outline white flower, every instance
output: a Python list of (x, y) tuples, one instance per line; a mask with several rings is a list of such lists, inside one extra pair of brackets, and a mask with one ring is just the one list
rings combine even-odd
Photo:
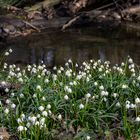
[(16, 107), (15, 103), (14, 105), (13, 103), (11, 106), (12, 109), (15, 109)]
[(11, 102), (8, 98), (6, 101), (6, 104), (9, 104)]
[(101, 72), (104, 70), (101, 68), (99, 68), (98, 71)]
[(126, 104), (130, 104), (130, 101), (128, 100), (127, 99)]
[(38, 109), (41, 111), (45, 110), (44, 109), (43, 105), (42, 107), (41, 105)]
[(24, 130), (27, 131), (27, 129), (28, 128), (24, 127)]
[(42, 89), (40, 85), (37, 85), (36, 88), (37, 90), (42, 91)]
[(83, 109), (84, 107), (83, 103), (82, 105), (81, 103), (79, 106), (80, 109)]
[(4, 111), (5, 114), (8, 114), (9, 113), (9, 109), (7, 107)]
[(47, 106), (47, 109), (51, 109), (51, 105), (49, 103)]
[(41, 118), (40, 120), (40, 124), (42, 124), (42, 126), (45, 122), (45, 118)]
[(75, 67), (78, 67), (78, 64), (76, 62)]
[(100, 90), (104, 90), (104, 86), (101, 85), (99, 88)]
[(18, 67), (17, 66), (16, 71), (20, 71), (20, 68)]
[(106, 94), (106, 92), (105, 91), (101, 91), (100, 95), (101, 93), (101, 96), (105, 96)]
[(8, 93), (9, 91), (8, 87), (7, 89), (6, 87), (5, 92)]
[(107, 98), (105, 97), (103, 99), (105, 103), (107, 100)]
[(92, 137), (88, 136), (87, 135), (86, 140), (90, 140), (91, 138)]
[(19, 126), (18, 128), (18, 132), (19, 130), (20, 132), (24, 130), (24, 127), (23, 126)]
[(52, 77), (54, 82), (55, 81), (57, 80), (57, 75), (53, 74)]
[(15, 93), (11, 93), (11, 96), (14, 97)]
[(86, 79), (86, 82), (90, 82), (88, 81), (90, 80), (88, 76)]
[(122, 85), (122, 89), (127, 89), (128, 87), (128, 85)]
[(129, 58), (128, 61), (130, 64), (133, 63), (133, 59), (131, 58)]
[(117, 93), (113, 93), (113, 97), (115, 98), (119, 95)]
[(117, 102), (116, 105), (116, 107), (120, 107), (121, 106), (119, 102)]
[(30, 118), (30, 121), (34, 124), (37, 118), (34, 116)]
[(136, 108), (136, 105), (135, 104), (131, 104), (130, 106), (132, 109)]
[(9, 51), (11, 53), (14, 51), (10, 48)]
[(48, 115), (47, 111), (43, 111), (42, 114), (43, 116), (47, 117)]
[(61, 69), (59, 70), (64, 71), (64, 68), (62, 67), (59, 68)]
[(70, 77), (71, 75), (71, 73), (68, 69), (65, 73), (66, 76)]
[(22, 121), (25, 120), (26, 116), (25, 118), (25, 114), (21, 114), (21, 117)]
[(70, 99), (69, 98), (68, 95), (65, 95), (64, 98), (66, 100)]
[(38, 125), (40, 124), (38, 120), (35, 124), (36, 126), (40, 126)]
[(77, 83), (76, 80), (75, 82), (74, 80), (73, 83), (76, 87)]
[(35, 94), (33, 94), (33, 98), (36, 98), (38, 96)]
[(47, 79), (46, 78), (44, 82), (46, 83), (49, 83), (49, 80)]
[(135, 121), (138, 122), (140, 122), (140, 117), (137, 117)]
[(129, 109), (130, 108), (130, 104), (126, 104), (126, 109)]
[(20, 78), (17, 80), (21, 83), (23, 83), (23, 79), (21, 78)]
[(94, 86), (97, 86), (99, 84), (96, 82), (94, 82)]
[(139, 104), (140, 102), (140, 98), (136, 98), (135, 101), (136, 104)]
[(17, 121), (19, 123), (21, 123), (22, 122), (20, 118), (18, 118)]
[(1, 83), (2, 86), (5, 86), (6, 84), (5, 80), (4, 82), (3, 80)]
[(69, 93), (72, 93), (72, 89), (70, 88), (69, 87), (67, 92)]
[(70, 59), (67, 61), (70, 63), (72, 63), (72, 60)]
[(140, 76), (139, 77), (138, 75), (137, 80), (140, 81)]
[(5, 56), (8, 56), (9, 54), (9, 52), (5, 52)]
[(91, 96), (90, 92), (89, 94), (88, 92), (85, 96), (86, 98), (90, 98)]
[(40, 118), (41, 115), (39, 114), (37, 114), (37, 118)]
[(25, 125), (29, 128), (31, 124), (29, 122)]
[(20, 98), (24, 98), (24, 94), (21, 93), (20, 96)]
[(62, 115), (60, 113), (57, 118), (60, 120), (62, 120)]
[(51, 110), (48, 110), (49, 115), (53, 114), (52, 113)]
[(43, 96), (42, 99), (44, 101), (47, 99)]

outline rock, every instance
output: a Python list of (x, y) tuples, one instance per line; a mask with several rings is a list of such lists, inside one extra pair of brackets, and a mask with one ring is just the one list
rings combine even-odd
[(7, 26), (3, 28), (5, 32), (9, 34), (10, 33), (15, 33), (16, 32), (16, 28), (12, 25), (7, 25)]

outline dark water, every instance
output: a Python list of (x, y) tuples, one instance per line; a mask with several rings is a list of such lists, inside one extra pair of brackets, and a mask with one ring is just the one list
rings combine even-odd
[(125, 60), (129, 54), (133, 58), (136, 63), (140, 65), (140, 36), (138, 32), (119, 29), (114, 30), (110, 29), (101, 29), (94, 27), (90, 27), (82, 29), (75, 29), (64, 32), (58, 31), (46, 31), (42, 33), (33, 34), (25, 37), (19, 37), (15, 39), (10, 40), (0, 46), (0, 53), (2, 53), (8, 48), (12, 48), (14, 52), (7, 57), (6, 62), (10, 64), (19, 64), (24, 65), (29, 64), (38, 63), (42, 60), (50, 67), (57, 65), (63, 65), (70, 57), (74, 61), (80, 63), (87, 61), (91, 59), (96, 59), (94, 60), (100, 59), (104, 61), (109, 60), (113, 64), (119, 63)]

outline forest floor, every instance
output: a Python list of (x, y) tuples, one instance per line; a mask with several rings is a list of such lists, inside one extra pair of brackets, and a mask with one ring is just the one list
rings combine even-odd
[(92, 2), (89, 1), (91, 0), (86, 0), (66, 1), (56, 0), (52, 1), (50, 0), (46, 0), (42, 2), (38, 2), (29, 7), (27, 7), (28, 5), (23, 4), (17, 7), (15, 6), (8, 5), (1, 7), (0, 12), (0, 40), (4, 40), (7, 36), (14, 37), (18, 36), (20, 35), (25, 36), (35, 31), (39, 32), (45, 29), (50, 28), (57, 28), (63, 31), (67, 29), (67, 28), (91, 25), (91, 27), (95, 23), (100, 26), (104, 26), (102, 27), (109, 26), (109, 28), (116, 27), (117, 27), (123, 22), (138, 23), (140, 20), (140, 6), (138, 2), (132, 3), (121, 3), (118, 1), (113, 2), (104, 4), (96, 3), (96, 1)]

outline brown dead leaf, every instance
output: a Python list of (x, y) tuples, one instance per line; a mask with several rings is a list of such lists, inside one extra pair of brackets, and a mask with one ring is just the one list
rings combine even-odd
[(10, 136), (8, 132), (7, 133), (6, 128), (2, 127), (0, 129), (0, 139), (7, 140), (9, 140)]

